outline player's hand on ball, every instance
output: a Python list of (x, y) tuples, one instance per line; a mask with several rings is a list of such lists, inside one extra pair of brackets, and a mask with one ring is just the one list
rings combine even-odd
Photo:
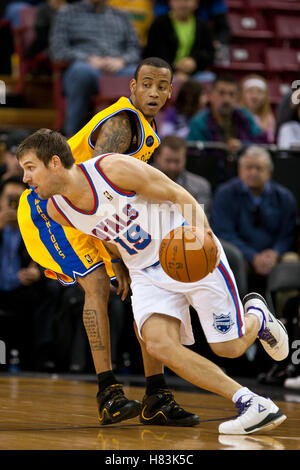
[(168, 276), (177, 281), (182, 282), (196, 282), (202, 279), (213, 271), (219, 263), (220, 259), (220, 250), (213, 233), (209, 226), (202, 230), (198, 227), (186, 226), (181, 226), (172, 230), (162, 241), (160, 245), (159, 256), (161, 266)]
[(211, 229), (208, 229), (206, 232), (212, 237), (215, 242), (217, 252), (216, 253), (216, 263), (214, 267), (215, 270), (218, 266), (220, 262), (221, 252), (220, 247), (216, 240), (214, 235)]

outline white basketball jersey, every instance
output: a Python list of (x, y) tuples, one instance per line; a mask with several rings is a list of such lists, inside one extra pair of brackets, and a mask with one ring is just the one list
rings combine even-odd
[(114, 243), (118, 248), (127, 267), (141, 269), (151, 266), (159, 261), (159, 249), (161, 241), (174, 227), (178, 227), (184, 223), (184, 219), (177, 207), (171, 202), (160, 202), (147, 199), (133, 192), (125, 192), (116, 187), (106, 176), (100, 167), (101, 158), (109, 158), (109, 154), (96, 157), (78, 165), (84, 173), (91, 187), (94, 197), (94, 208), (88, 212), (78, 209), (65, 197), (58, 195), (52, 197), (53, 202), (58, 210), (68, 221), (74, 227), (83, 232), (108, 242)]

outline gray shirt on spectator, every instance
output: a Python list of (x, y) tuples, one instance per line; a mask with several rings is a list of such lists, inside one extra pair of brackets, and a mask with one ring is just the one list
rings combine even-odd
[(91, 56), (97, 56), (122, 57), (126, 64), (137, 63), (140, 59), (140, 53), (139, 40), (129, 17), (126, 13), (109, 7), (104, 7), (100, 13), (96, 12), (94, 6), (87, 2), (83, 1), (70, 5), (58, 12), (50, 36), (50, 55), (52, 60), (69, 62), (80, 61), (85, 61)]

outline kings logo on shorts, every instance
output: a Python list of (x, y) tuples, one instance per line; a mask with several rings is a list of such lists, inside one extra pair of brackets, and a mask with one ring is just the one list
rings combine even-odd
[(214, 328), (221, 333), (225, 334), (229, 332), (234, 324), (234, 322), (232, 321), (230, 313), (226, 315), (226, 314), (217, 315), (213, 313), (214, 322), (213, 323)]

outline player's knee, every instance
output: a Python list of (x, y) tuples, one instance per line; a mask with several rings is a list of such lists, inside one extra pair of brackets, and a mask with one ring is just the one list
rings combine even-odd
[(166, 338), (154, 337), (150, 338), (148, 338), (145, 342), (147, 352), (153, 357), (162, 362), (165, 363), (167, 362), (167, 359), (170, 354), (170, 350), (172, 345), (172, 341)]
[(221, 357), (234, 359), (242, 355), (243, 353), (240, 346), (237, 342), (233, 341), (228, 341), (230, 342), (215, 343), (211, 343), (210, 346), (213, 352), (217, 355)]

